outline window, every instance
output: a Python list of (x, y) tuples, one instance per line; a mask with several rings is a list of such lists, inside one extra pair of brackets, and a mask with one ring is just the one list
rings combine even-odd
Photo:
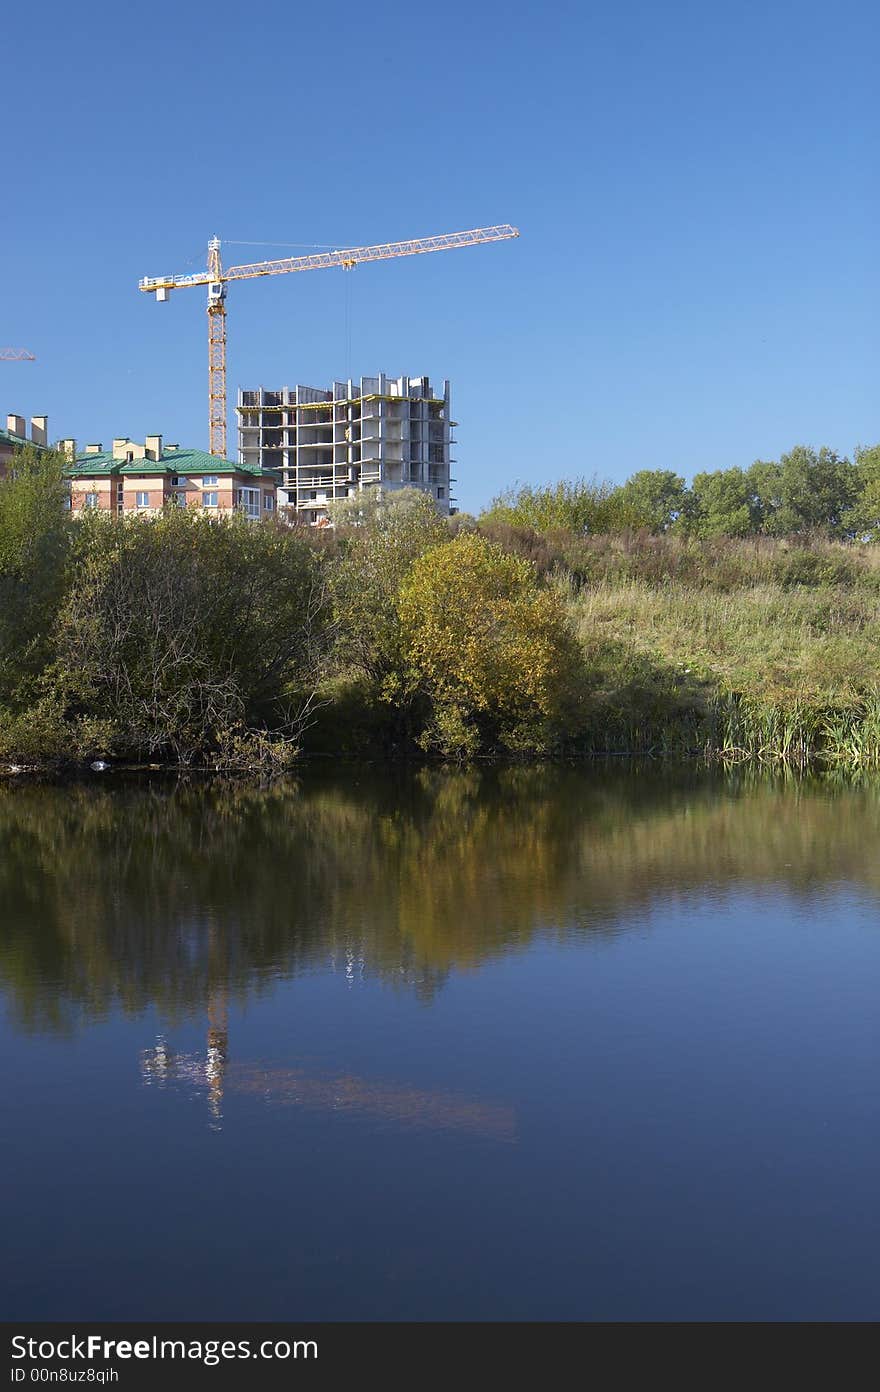
[(218, 483), (218, 476), (214, 475), (207, 475), (202, 477), (202, 487), (205, 488), (217, 487)]
[(186, 494), (182, 492), (171, 495), (177, 507), (185, 508), (187, 504)]
[(92, 492), (85, 494), (82, 507), (89, 509), (97, 509), (99, 502), (99, 494)]
[(186, 477), (180, 476), (172, 476), (170, 481), (172, 487), (177, 488), (177, 487), (184, 488), (188, 486), (189, 481)]
[(139, 508), (148, 508), (150, 505), (150, 497), (149, 492), (143, 491), (138, 491), (136, 494), (136, 506)]
[(264, 503), (264, 510), (268, 512), (272, 511), (274, 507), (274, 496), (270, 493), (265, 493), (263, 501)]
[(444, 499), (445, 491), (444, 487), (437, 487), (437, 495), (438, 501)]
[(71, 510), (71, 496), (69, 492), (65, 495), (64, 502), (64, 506), (65, 510)]
[(259, 519), (260, 513), (260, 490), (253, 488), (241, 488), (239, 492), (239, 504), (249, 518), (255, 519)]
[(202, 503), (205, 508), (214, 508), (218, 507), (218, 491), (203, 491), (202, 498)]

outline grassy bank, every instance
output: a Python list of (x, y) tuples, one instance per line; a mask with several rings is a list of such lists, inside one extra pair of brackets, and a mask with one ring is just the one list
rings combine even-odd
[[(545, 586), (557, 594), (577, 643), (578, 669), (564, 712), (564, 726), (541, 752), (559, 755), (652, 754), (806, 766), (817, 762), (851, 769), (880, 767), (880, 547), (783, 540), (699, 542), (648, 536), (577, 538), (485, 529), (494, 544), (530, 561)], [(306, 740), (306, 747), (325, 753), (387, 749), (393, 739), (393, 711), (353, 669), (325, 686), (326, 702)]]
[(628, 751), (703, 752), (732, 759), (788, 760), (802, 765), (818, 759), (860, 767), (880, 767), (880, 616), (873, 585), (874, 565), (864, 565), (865, 584), (784, 585), (764, 580), (712, 587), (710, 573), (697, 584), (668, 579), (659, 585), (635, 578), (580, 587), (567, 596), (567, 605), (596, 694), (586, 736), (588, 747)]

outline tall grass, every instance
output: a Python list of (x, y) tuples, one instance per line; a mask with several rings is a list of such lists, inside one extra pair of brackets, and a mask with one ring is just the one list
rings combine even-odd
[(507, 549), (528, 557), (541, 573), (564, 576), (577, 586), (642, 580), (655, 588), (675, 584), (726, 592), (757, 584), (778, 584), (784, 588), (834, 585), (863, 588), (876, 595), (880, 590), (880, 546), (835, 542), (818, 535), (784, 539), (757, 537), (745, 539), (722, 537), (704, 540), (673, 534), (654, 535), (646, 530), (584, 535), (564, 530), (540, 530), (510, 523), (496, 516), (480, 520), (480, 530)]
[(817, 762), (856, 769), (880, 768), (880, 614), (872, 585), (873, 565), (861, 562), (868, 583), (795, 585), (763, 579), (731, 588), (682, 582), (670, 576), (659, 586), (641, 578), (568, 587), (568, 606), (585, 655), (589, 683), (583, 739), (584, 748), (633, 752), (702, 753), (732, 762), (754, 761), (804, 767)]

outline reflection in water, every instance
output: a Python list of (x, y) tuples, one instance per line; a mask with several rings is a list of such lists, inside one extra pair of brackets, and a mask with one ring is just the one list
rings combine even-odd
[(64, 1032), (119, 1008), (130, 1014), (155, 1006), (169, 1025), (212, 1012), (207, 1066), (223, 1076), (227, 1005), (271, 990), (275, 981), (311, 970), (336, 971), (352, 990), (376, 978), (429, 1003), (450, 976), (527, 945), (537, 933), (559, 938), (616, 934), (659, 897), (735, 887), (780, 887), (806, 898), (842, 879), (880, 895), (880, 799), (877, 784), (839, 790), (826, 783), (751, 782), (687, 770), (544, 768), (367, 776), (346, 771), (335, 781), (311, 772), (299, 783), (262, 789), (232, 785), (159, 782), (107, 788), (0, 788), (0, 984), (21, 1027)]
[(6, 1059), (4, 1105), (15, 1143), (6, 1147), (0, 1303), (10, 1318), (77, 1319), (875, 1319), (880, 1112), (876, 1100), (880, 783), (766, 782), (699, 771), (598, 766), (377, 775), (307, 770), (298, 782), (269, 789), (164, 781), (65, 788), (0, 787), (0, 1042)]
[(213, 1130), (222, 1126), (224, 1092), (229, 1090), (257, 1095), (269, 1103), (340, 1112), (354, 1112), (405, 1127), (451, 1130), (503, 1141), (514, 1141), (516, 1130), (514, 1109), (443, 1092), (422, 1090), (353, 1076), (317, 1076), (299, 1068), (281, 1067), (258, 1063), (229, 1065), (225, 1034), (220, 1045), (216, 1031), (209, 1030), (206, 1054), (175, 1053), (162, 1035), (141, 1057), (142, 1078), (146, 1085), (182, 1084), (206, 1092)]

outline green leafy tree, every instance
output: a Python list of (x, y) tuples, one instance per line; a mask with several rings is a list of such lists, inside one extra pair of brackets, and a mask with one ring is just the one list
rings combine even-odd
[(6, 475), (0, 482), (0, 703), (8, 709), (23, 709), (33, 700), (37, 682), (53, 655), (52, 636), (55, 613), (63, 595), (70, 534), (63, 456), (55, 452), (39, 452), (29, 447), (13, 456)]
[(337, 662), (341, 669), (357, 669), (377, 693), (398, 698), (403, 664), (401, 628), (396, 606), (399, 589), (415, 560), (428, 549), (449, 538), (448, 521), (439, 515), (431, 496), (421, 490), (406, 489), (382, 497), (378, 494), (333, 508), (332, 515), (339, 532), (340, 554), (332, 568), (330, 582), (337, 626)]
[(698, 473), (693, 477), (687, 530), (701, 539), (725, 536), (740, 537), (749, 535), (757, 529), (760, 513), (752, 494), (746, 474), (739, 468)]
[(79, 521), (74, 579), (59, 620), (57, 679), (71, 710), (108, 718), (118, 750), (145, 755), (170, 754), (181, 762), (222, 748), (233, 748), (237, 758), (244, 758), (241, 740), (251, 734), (265, 756), (267, 749), (259, 737), (269, 728), (295, 742), (308, 715), (327, 642), (327, 612), (319, 559), (307, 536), (297, 529), (253, 524), (240, 516), (215, 519), (170, 507), (162, 517), (117, 519), (95, 515)]
[(880, 444), (870, 447), (859, 447), (855, 452), (856, 489), (854, 502), (843, 517), (843, 529), (851, 536), (870, 542), (880, 541)]
[(494, 749), (541, 753), (560, 739), (575, 696), (579, 654), (558, 592), (540, 585), (533, 569), (525, 560), (510, 555), (477, 534), (466, 534), (426, 552), (415, 561), (402, 585), (398, 603), (409, 687), (425, 703), (426, 719), (419, 743), (446, 756), (466, 757)]
[(631, 515), (634, 525), (646, 528), (656, 533), (667, 532), (687, 508), (687, 492), (683, 478), (669, 470), (641, 470), (632, 475), (619, 489), (620, 506)]
[(856, 501), (858, 489), (858, 470), (852, 463), (827, 447), (818, 449), (798, 444), (775, 464), (756, 463), (749, 472), (761, 518), (762, 530), (770, 535), (785, 536), (819, 530), (832, 537), (845, 537), (847, 529), (846, 518)]
[(781, 465), (776, 461), (756, 460), (745, 473), (745, 477), (750, 507), (754, 516), (758, 530), (768, 534), (774, 534), (774, 520), (783, 505), (782, 472)]

